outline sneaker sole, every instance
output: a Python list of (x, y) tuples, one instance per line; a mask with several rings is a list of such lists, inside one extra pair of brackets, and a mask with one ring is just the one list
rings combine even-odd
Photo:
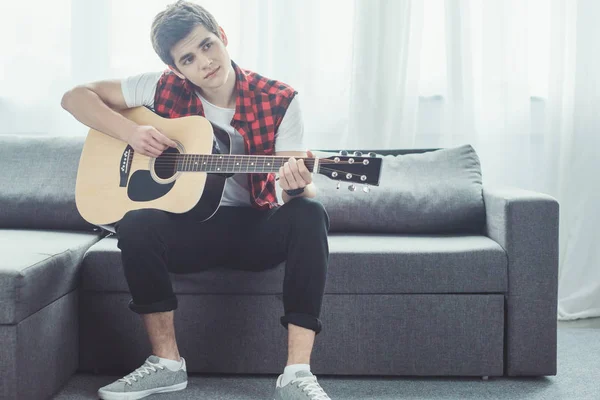
[(150, 395), (160, 393), (164, 393), (178, 391), (182, 390), (186, 388), (188, 381), (182, 383), (170, 386), (153, 389), (146, 390), (142, 391), (121, 393), (115, 392), (110, 392), (99, 390), (98, 395), (101, 399), (106, 400), (134, 400), (141, 399)]

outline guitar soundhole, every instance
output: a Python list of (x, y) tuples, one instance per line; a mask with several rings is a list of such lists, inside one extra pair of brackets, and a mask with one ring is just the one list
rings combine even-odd
[(177, 171), (176, 167), (177, 159), (176, 155), (179, 154), (178, 149), (170, 147), (166, 150), (156, 159), (154, 167), (155, 172), (158, 177), (162, 179), (168, 179), (172, 177)]

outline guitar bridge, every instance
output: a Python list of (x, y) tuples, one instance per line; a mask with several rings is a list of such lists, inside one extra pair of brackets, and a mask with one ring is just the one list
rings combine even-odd
[(124, 151), (121, 158), (120, 163), (120, 182), (119, 187), (126, 187), (128, 181), (130, 170), (131, 165), (133, 158), (134, 150), (129, 144)]

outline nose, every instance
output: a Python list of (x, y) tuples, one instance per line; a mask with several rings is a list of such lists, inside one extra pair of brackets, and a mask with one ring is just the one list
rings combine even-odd
[(206, 70), (211, 68), (212, 66), (213, 60), (206, 56), (202, 56), (201, 61), (199, 64), (199, 66), (202, 70)]

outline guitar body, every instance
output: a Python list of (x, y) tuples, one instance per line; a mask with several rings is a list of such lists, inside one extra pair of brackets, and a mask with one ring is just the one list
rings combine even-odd
[[(187, 173), (176, 172), (173, 166), (174, 155), (179, 153), (202, 154), (213, 154), (213, 127), (207, 119), (199, 116), (192, 116), (174, 119), (163, 118), (142, 106), (122, 111), (122, 115), (140, 125), (151, 125), (178, 144), (178, 148), (169, 148), (158, 158), (149, 157), (135, 153), (127, 143), (93, 129), (89, 131), (80, 159), (76, 184), (76, 203), (78, 210), (84, 219), (95, 225), (108, 225), (119, 221), (128, 211), (149, 208), (158, 209), (174, 213), (184, 213), (195, 207), (194, 217), (201, 220), (209, 219), (218, 209), (225, 185), (226, 175), (201, 172)], [(220, 139), (229, 141), (229, 136), (222, 130)]]

